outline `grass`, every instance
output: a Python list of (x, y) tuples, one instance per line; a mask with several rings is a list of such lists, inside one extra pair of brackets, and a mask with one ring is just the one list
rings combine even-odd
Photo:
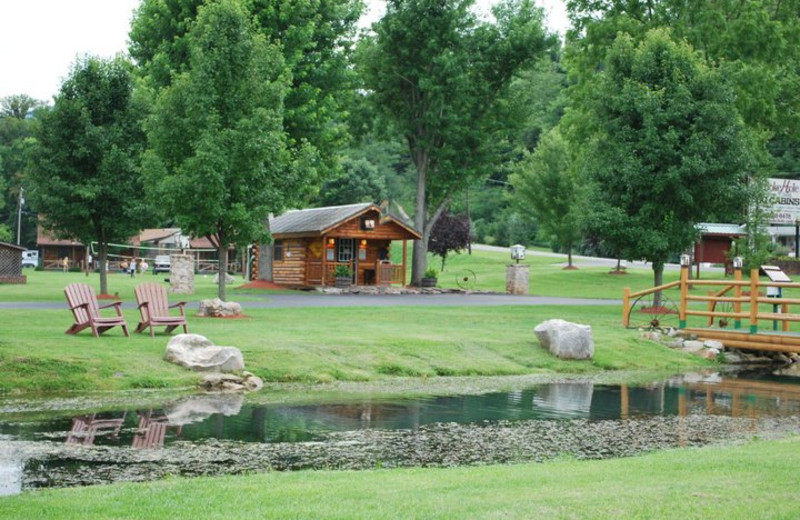
[(195, 519), (261, 518), (398, 519), (540, 518), (645, 519), (783, 519), (800, 517), (800, 504), (786, 493), (796, 478), (796, 454), (800, 446), (800, 437), (780, 441), (758, 441), (738, 446), (664, 451), (631, 458), (597, 461), (563, 460), (541, 464), (496, 465), (479, 467), (395, 469), (366, 471), (309, 471), (191, 479), (173, 478), (155, 482), (27, 492), (0, 500), (0, 518), (116, 519), (149, 518)]
[[(677, 372), (708, 365), (698, 359), (640, 339), (637, 332), (619, 328), (619, 310), (613, 306), (511, 307), (486, 307), (304, 308), (249, 309), (247, 320), (224, 320), (189, 317), (190, 331), (206, 336), (216, 344), (236, 346), (242, 350), (248, 370), (268, 381), (328, 382), (338, 380), (362, 381), (397, 376), (416, 377), (553, 373), (587, 374), (611, 370), (669, 370)], [(154, 340), (145, 334), (125, 338), (120, 329), (113, 329), (97, 340), (88, 331), (71, 337), (62, 333), (71, 325), (71, 315), (65, 310), (36, 310), (36, 320), (30, 320), (31, 310), (4, 309), (4, 325), (0, 330), (0, 393), (39, 392), (100, 391), (192, 386), (199, 376), (161, 360), (168, 336), (159, 333)], [(532, 331), (536, 324), (554, 317), (592, 324), (597, 349), (592, 361), (560, 361), (539, 347)], [(124, 311), (130, 325), (139, 319), (135, 310)]]

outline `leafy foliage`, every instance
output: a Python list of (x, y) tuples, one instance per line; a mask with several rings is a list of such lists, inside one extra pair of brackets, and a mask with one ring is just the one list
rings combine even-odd
[(145, 135), (141, 127), (141, 117), (147, 110), (134, 97), (134, 81), (129, 64), (120, 58), (109, 60), (87, 57), (77, 60), (70, 74), (61, 87), (52, 109), (38, 112), (39, 121), (29, 174), (30, 198), (41, 214), (43, 226), (59, 237), (76, 239), (86, 244), (96, 240), (100, 246), (101, 292), (106, 292), (107, 284), (105, 268), (108, 243), (126, 241), (143, 227), (150, 215), (143, 209), (143, 181), (139, 168), (141, 155), (145, 144)]
[(520, 165), (518, 170), (511, 178), (518, 207), (529, 209), (543, 231), (553, 239), (556, 245), (566, 250), (568, 254), (569, 266), (572, 266), (572, 249), (580, 238), (581, 192), (572, 162), (571, 155), (567, 142), (556, 129), (545, 135), (533, 154), (529, 155)]
[(625, 258), (648, 258), (653, 264), (656, 284), (660, 284), (663, 265), (670, 255), (688, 248), (696, 239), (696, 223), (743, 214), (745, 209), (747, 173), (754, 162), (751, 139), (737, 113), (729, 108), (734, 98), (730, 86), (719, 73), (708, 68), (686, 43), (674, 43), (666, 30), (651, 30), (639, 45), (630, 36), (620, 35), (606, 56), (607, 69), (593, 79), (595, 96), (583, 104), (588, 140), (582, 143), (586, 150), (583, 167), (591, 177), (591, 191), (589, 195), (590, 232), (602, 238)]
[(517, 71), (531, 64), (556, 41), (546, 35), (543, 28), (541, 11), (526, 0), (501, 3), (494, 8), (496, 23), (479, 22), (469, 9), (471, 2), (464, 0), (390, 0), (387, 5), (387, 13), (373, 28), (375, 34), (363, 40), (359, 50), (358, 63), (371, 99), (408, 143), (410, 156), (417, 172), (415, 223), (423, 238), (415, 243), (411, 282), (418, 285), (425, 269), (427, 247), (433, 226), (455, 193), (465, 190), (472, 178), (483, 176), (496, 153), (497, 140), (492, 138), (500, 126), (501, 107), (496, 103)]
[(465, 216), (457, 216), (445, 211), (436, 222), (433, 227), (429, 243), (429, 252), (441, 258), (441, 269), (444, 270), (447, 257), (450, 252), (458, 253), (469, 246), (471, 232), (469, 219)]
[(333, 177), (324, 182), (316, 199), (317, 205), (322, 206), (344, 205), (359, 202), (378, 202), (386, 198), (387, 192), (384, 178), (380, 175), (377, 167), (365, 158), (355, 159), (345, 156), (342, 160), (342, 170)]
[[(200, 7), (198, 16), (185, 41), (188, 61), (184, 72), (159, 94), (154, 115), (148, 126), (153, 150), (148, 155), (148, 186), (151, 194), (183, 230), (195, 236), (207, 236), (218, 249), (221, 273), (227, 269), (227, 249), (230, 244), (243, 245), (268, 238), (264, 223), (270, 212), (279, 212), (306, 185), (305, 168), (314, 152), (301, 147), (292, 153), (287, 148), (287, 139), (283, 129), (283, 101), (288, 85), (288, 75), (281, 52), (252, 26), (248, 12), (237, 1), (222, 1)], [(226, 299), (224, 277), (220, 275), (219, 298)]]
[[(305, 175), (310, 178), (318, 176), (325, 178), (337, 169), (334, 152), (347, 138), (344, 116), (354, 90), (354, 73), (349, 64), (351, 42), (363, 5), (360, 0), (289, 0), (278, 2), (263, 0), (245, 0), (238, 4), (255, 22), (255, 30), (280, 49), (287, 69), (288, 89), (285, 94), (283, 124), (289, 147), (306, 155), (310, 161), (307, 165)], [(152, 86), (160, 88), (170, 85), (173, 79), (190, 67), (190, 33), (204, 0), (143, 0), (132, 23), (130, 53), (142, 67)], [(310, 181), (305, 187), (311, 191), (318, 185)]]

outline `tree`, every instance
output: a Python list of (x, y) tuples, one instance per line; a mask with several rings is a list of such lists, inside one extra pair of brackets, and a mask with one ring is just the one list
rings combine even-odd
[[(305, 176), (310, 180), (303, 187), (312, 193), (319, 184), (315, 179), (332, 175), (338, 169), (335, 153), (346, 140), (345, 111), (354, 92), (354, 73), (349, 62), (351, 43), (364, 4), (359, 0), (287, 0), (280, 2), (268, 0), (246, 0), (238, 3), (255, 21), (254, 29), (281, 49), (286, 67), (292, 72), (287, 77), (290, 89), (285, 93), (283, 123), (290, 148), (309, 157)], [(151, 85), (157, 89), (169, 86), (175, 78), (189, 66), (189, 33), (205, 0), (143, 0), (132, 22), (130, 51), (132, 57), (140, 64)]]
[[(248, 13), (237, 0), (224, 0), (199, 7), (197, 18), (186, 38), (187, 63), (184, 71), (160, 92), (148, 129), (152, 149), (147, 156), (149, 195), (161, 204), (183, 230), (195, 236), (207, 236), (218, 250), (220, 274), (227, 272), (227, 252), (230, 244), (243, 245), (267, 239), (266, 221), (269, 213), (281, 211), (306, 185), (305, 169), (313, 153), (301, 148), (289, 153), (283, 126), (283, 101), (291, 78), (279, 49), (255, 30)], [(219, 276), (219, 299), (226, 299), (225, 276)]]
[(732, 105), (733, 91), (725, 78), (707, 66), (687, 44), (673, 42), (667, 30), (651, 30), (639, 45), (628, 35), (619, 35), (606, 58), (607, 69), (594, 78), (595, 96), (584, 102), (579, 120), (588, 130), (588, 140), (577, 145), (584, 146), (583, 167), (591, 179), (590, 207), (601, 238), (609, 238), (625, 258), (644, 258), (652, 262), (655, 285), (661, 285), (664, 264), (670, 256), (682, 252), (695, 242), (697, 223), (745, 213), (747, 199), (747, 172), (756, 163), (752, 139)]
[(320, 206), (344, 205), (359, 202), (379, 202), (386, 198), (387, 192), (385, 180), (379, 173), (377, 167), (365, 158), (353, 159), (345, 156), (342, 160), (342, 171), (324, 182), (316, 199), (316, 203)]
[(78, 60), (60, 89), (52, 109), (39, 112), (35, 146), (29, 171), (30, 197), (43, 217), (42, 225), (57, 236), (73, 238), (87, 244), (97, 240), (100, 250), (100, 293), (108, 293), (106, 263), (109, 243), (126, 241), (141, 230), (149, 215), (142, 208), (143, 191), (140, 161), (146, 138), (141, 127), (141, 117), (147, 110), (134, 97), (134, 81), (129, 64), (122, 59), (105, 60), (87, 56)]
[(0, 117), (10, 117), (18, 119), (25, 119), (31, 110), (43, 106), (44, 103), (25, 94), (19, 94), (17, 95), (12, 95), (0, 98)]
[[(36, 233), (36, 219), (33, 213), (25, 211), (20, 212), (19, 205), (21, 201), (20, 193), (25, 179), (25, 175), (27, 151), (30, 147), (34, 121), (28, 116), (33, 109), (43, 106), (43, 103), (23, 94), (4, 97), (0, 99), (0, 229), (3, 229), (2, 240), (11, 240), (11, 230), (21, 229), (20, 245), (29, 246), (35, 245)], [(23, 225), (18, 222), (21, 216)]]
[(581, 201), (579, 185), (567, 141), (562, 137), (558, 130), (553, 130), (544, 135), (535, 151), (524, 160), (511, 178), (518, 207), (531, 211), (537, 223), (544, 232), (550, 235), (557, 245), (566, 250), (568, 254), (568, 268), (573, 268), (572, 259), (572, 250), (581, 237), (580, 229)]
[[(619, 32), (626, 32), (639, 42), (652, 28), (669, 27), (676, 40), (684, 39), (701, 53), (707, 65), (719, 68), (729, 80), (736, 94), (733, 102), (746, 124), (768, 143), (768, 149), (773, 159), (771, 167), (784, 174), (800, 171), (800, 98), (796, 94), (800, 86), (800, 17), (796, 16), (800, 8), (800, 0), (699, 0), (688, 2), (681, 0), (571, 0), (566, 4), (575, 30), (569, 32), (568, 59), (573, 78), (579, 89), (598, 70), (604, 67), (605, 54)], [(590, 88), (582, 94), (592, 96)]]
[(444, 270), (447, 257), (450, 252), (458, 253), (463, 249), (467, 248), (470, 240), (471, 227), (469, 219), (466, 215), (458, 216), (452, 214), (448, 212), (444, 212), (436, 222), (433, 228), (430, 239), (429, 251), (441, 258), (441, 270)]
[(423, 238), (415, 242), (412, 266), (412, 283), (419, 285), (426, 266), (428, 243), (434, 225), (455, 194), (468, 186), (470, 178), (484, 176), (496, 154), (494, 134), (499, 131), (502, 104), (498, 103), (515, 73), (533, 62), (555, 43), (555, 38), (547, 36), (542, 26), (542, 13), (527, 0), (505, 2), (494, 7), (495, 22), (481, 22), (471, 13), (469, 0), (389, 0), (385, 17), (372, 26), (375, 34), (362, 40), (358, 60), (365, 86), (375, 104), (384, 114), (397, 132), (404, 136), (417, 173), (416, 191), (415, 226)]

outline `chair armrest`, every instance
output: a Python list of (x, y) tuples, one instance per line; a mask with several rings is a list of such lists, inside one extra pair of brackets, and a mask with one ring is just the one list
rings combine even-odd
[(76, 310), (74, 309), (85, 308), (88, 312), (89, 305), (88, 301), (83, 303), (80, 303), (76, 305), (72, 306), (70, 306), (70, 310)]
[(185, 306), (187, 302), (186, 301), (182, 301), (171, 305), (170, 304), (168, 308), (174, 308), (179, 307), (179, 308), (181, 315), (185, 315), (184, 306)]
[(150, 302), (149, 301), (145, 301), (141, 303), (136, 307), (139, 309), (140, 309), (143, 307), (148, 307)]

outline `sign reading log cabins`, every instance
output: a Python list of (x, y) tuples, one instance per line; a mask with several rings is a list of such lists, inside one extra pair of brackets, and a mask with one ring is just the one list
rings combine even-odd
[(769, 178), (770, 201), (772, 202), (773, 212), (771, 219), (771, 223), (776, 224), (795, 224), (796, 220), (800, 219), (800, 180)]

